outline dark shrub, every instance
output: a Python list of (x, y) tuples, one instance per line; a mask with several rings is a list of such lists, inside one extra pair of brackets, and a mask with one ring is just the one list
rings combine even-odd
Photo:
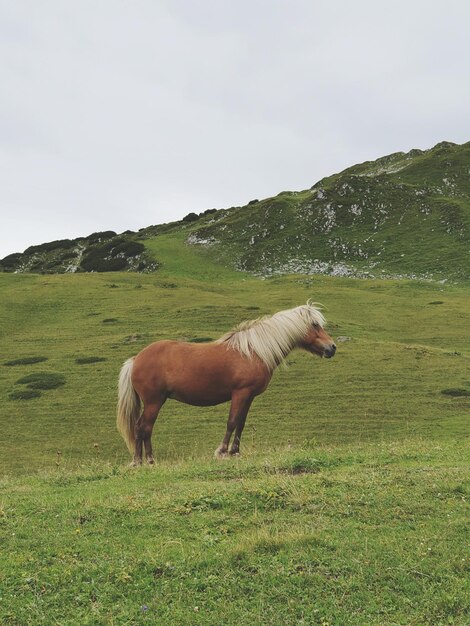
[(21, 259), (23, 254), (19, 253), (15, 253), (8, 255), (5, 257), (0, 261), (0, 265), (2, 266), (6, 269), (13, 269)]
[(104, 258), (100, 252), (89, 252), (81, 259), (80, 267), (85, 271), (91, 272), (93, 271), (98, 272), (119, 271), (125, 269), (127, 266), (127, 260), (124, 258)]
[(127, 268), (127, 258), (134, 257), (140, 254), (146, 249), (142, 243), (127, 239), (126, 237), (119, 236), (111, 239), (103, 243), (93, 245), (88, 248), (81, 261), (80, 266), (82, 270), (87, 271), (107, 272), (108, 271), (119, 271)]
[(251, 200), (249, 203), (248, 201), (248, 206), (258, 203), (259, 201), (258, 199), (255, 199)]
[(201, 215), (199, 216), (204, 216), (212, 214), (217, 212), (217, 209), (213, 208), (214, 209), (208, 209), (199, 214)]
[(98, 362), (102, 362), (108, 360), (104, 357), (95, 356), (92, 356), (88, 357), (79, 357), (75, 359), (75, 362), (80, 365), (85, 364), (89, 364)]
[(49, 271), (54, 269), (59, 270), (61, 269), (61, 261), (56, 259), (46, 262), (42, 263), (42, 267), (45, 273), (54, 273)]
[(199, 219), (199, 217), (196, 213), (192, 212), (188, 214), (181, 220), (184, 222), (191, 222), (195, 221)]
[(77, 254), (75, 251), (76, 250), (71, 250), (65, 252), (60, 255), (60, 259), (62, 260), (66, 260), (74, 258), (78, 255)]
[(38, 253), (48, 252), (59, 249), (70, 249), (76, 245), (76, 240), (65, 239), (63, 240), (57, 240), (38, 245), (31, 246), (27, 248), (23, 253), (28, 255)]
[(450, 389), (445, 389), (441, 390), (441, 394), (453, 397), (465, 397), (470, 396), (470, 390), (465, 389), (461, 388), (448, 388)]
[(144, 244), (134, 241), (125, 241), (120, 243), (113, 248), (113, 255), (123, 254), (127, 257), (131, 257), (136, 256), (142, 253), (145, 249)]
[(86, 239), (91, 243), (100, 242), (114, 237), (118, 234), (116, 232), (109, 230), (111, 231), (106, 231), (96, 232), (91, 234), (84, 239)]
[(29, 269), (30, 269), (31, 272), (42, 273), (43, 273), (43, 269), (44, 265), (42, 261), (40, 260), (36, 260), (38, 261), (33, 262)]
[(38, 372), (23, 377), (16, 381), (17, 384), (22, 384), (26, 385), (31, 389), (53, 389), (65, 384), (65, 377), (61, 374), (49, 372)]
[(33, 389), (16, 389), (9, 393), (9, 398), (15, 400), (27, 400), (39, 397), (41, 395), (40, 391)]
[(6, 362), (4, 365), (7, 366), (25, 365), (38, 363), (41, 362), (48, 360), (47, 357), (41, 356), (34, 356), (30, 357), (26, 357), (20, 358)]

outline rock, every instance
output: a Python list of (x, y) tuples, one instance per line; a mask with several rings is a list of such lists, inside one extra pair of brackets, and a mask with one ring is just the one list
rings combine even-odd
[(351, 341), (351, 337), (345, 336), (340, 336), (336, 338), (336, 342), (339, 343)]

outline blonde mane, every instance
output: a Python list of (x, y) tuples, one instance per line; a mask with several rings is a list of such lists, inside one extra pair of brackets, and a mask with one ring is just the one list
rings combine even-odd
[(218, 344), (226, 343), (229, 347), (238, 351), (243, 355), (250, 358), (255, 354), (262, 360), (270, 371), (274, 370), (300, 342), (306, 335), (310, 326), (314, 324), (323, 327), (326, 322), (322, 312), (308, 301), (306, 305), (302, 305), (292, 309), (278, 312), (271, 316), (265, 316), (251, 321), (243, 322), (217, 340)]

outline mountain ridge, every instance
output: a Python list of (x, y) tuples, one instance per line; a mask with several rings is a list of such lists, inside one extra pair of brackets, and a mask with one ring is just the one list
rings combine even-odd
[(467, 279), (470, 214), (470, 142), (458, 145), (444, 140), (428, 150), (413, 149), (408, 152), (399, 152), (351, 166), (340, 172), (321, 179), (308, 189), (301, 191), (285, 191), (263, 200), (253, 200), (244, 206), (189, 214), (182, 220), (118, 234), (108, 230), (72, 240), (61, 240), (27, 248), (23, 253), (15, 253), (0, 260), (0, 271), (15, 272), (60, 273), (70, 271), (154, 271), (161, 265), (149, 247), (149, 240), (171, 233), (183, 235), (186, 243), (197, 254), (202, 250), (217, 263), (262, 276), (290, 273), (344, 275), (362, 277), (401, 277), (435, 279)]

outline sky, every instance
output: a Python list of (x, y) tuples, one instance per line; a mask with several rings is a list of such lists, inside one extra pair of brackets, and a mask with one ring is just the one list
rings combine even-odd
[(287, 190), (305, 190), (324, 177), (356, 163), (412, 148), (426, 149), (443, 140), (463, 143), (470, 140), (470, 4), (465, 0), (434, 2), (418, 0), (193, 0), (40, 0), (0, 0), (0, 257), (46, 241), (84, 236), (99, 230), (124, 231), (180, 219), (189, 212), (242, 205)]

